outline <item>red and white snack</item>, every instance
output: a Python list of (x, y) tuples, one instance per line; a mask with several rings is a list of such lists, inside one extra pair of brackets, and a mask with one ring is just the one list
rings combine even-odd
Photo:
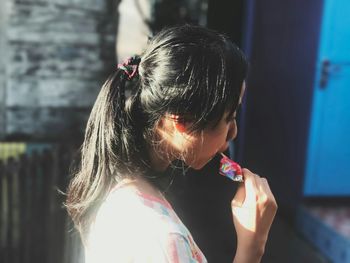
[(232, 160), (222, 153), (221, 154), (223, 157), (220, 162), (220, 166), (219, 171), (220, 174), (232, 180), (233, 181), (239, 182), (243, 182), (244, 181), (243, 179), (242, 170), (239, 164), (238, 164)]

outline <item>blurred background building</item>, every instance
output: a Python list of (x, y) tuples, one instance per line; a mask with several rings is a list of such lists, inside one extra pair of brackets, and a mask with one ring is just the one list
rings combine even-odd
[(67, 1), (63, 0), (51, 1), (17, 1), (7, 0), (1, 2), (2, 21), (1, 26), (1, 86), (1, 131), (0, 136), (7, 139), (16, 138), (40, 139), (49, 140), (72, 135), (77, 130), (81, 129), (98, 91), (100, 84), (115, 63), (114, 48), (116, 28), (115, 1)]
[[(199, 24), (225, 33), (245, 51), (250, 63), (247, 89), (239, 119), (239, 135), (230, 148), (230, 154), (244, 166), (267, 178), (279, 206), (277, 217), (272, 227), (263, 262), (350, 262), (350, 173), (346, 165), (350, 162), (350, 88), (350, 2), (343, 0), (282, 1), (228, 0), (103, 0), (3, 0), (0, 4), (0, 235), (0, 262), (79, 262), (83, 260), (78, 237), (61, 206), (65, 196), (58, 194), (57, 188), (64, 191), (68, 181), (68, 167), (82, 139), (85, 124), (97, 94), (103, 82), (118, 62), (131, 55), (140, 53), (150, 37), (164, 26), (186, 23)], [(210, 262), (231, 262), (235, 252), (235, 236), (229, 205), (237, 187), (217, 176), (219, 158), (215, 158), (201, 171), (190, 171), (186, 177), (177, 176), (167, 195), (169, 199)]]

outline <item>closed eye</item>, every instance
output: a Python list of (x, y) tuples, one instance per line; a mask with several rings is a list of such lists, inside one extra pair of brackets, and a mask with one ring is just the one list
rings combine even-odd
[(234, 121), (236, 118), (236, 114), (234, 113), (226, 117), (226, 121), (227, 123), (230, 122)]

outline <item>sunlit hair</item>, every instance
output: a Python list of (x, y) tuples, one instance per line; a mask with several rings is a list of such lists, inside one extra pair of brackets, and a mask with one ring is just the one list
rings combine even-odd
[[(147, 47), (141, 56), (138, 78), (131, 82), (127, 80), (125, 72), (119, 69), (110, 76), (103, 86), (94, 105), (86, 128), (85, 139), (82, 146), (80, 164), (69, 185), (66, 206), (76, 226), (82, 235), (86, 232), (87, 228), (97, 209), (112, 187), (125, 177), (141, 176), (152, 172), (149, 157), (149, 150), (155, 137), (155, 129), (160, 119), (167, 114), (176, 114), (193, 123), (192, 128), (193, 132), (200, 131), (210, 126), (215, 126), (220, 120), (226, 111), (233, 113), (237, 107), (243, 81), (246, 75), (247, 63), (242, 51), (225, 36), (202, 27), (186, 25), (163, 30), (151, 39)], [(124, 104), (125, 97), (124, 93), (126, 85), (131, 86), (132, 94)]]

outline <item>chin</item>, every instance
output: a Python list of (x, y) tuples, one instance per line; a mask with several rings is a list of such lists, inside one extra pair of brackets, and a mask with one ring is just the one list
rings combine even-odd
[(214, 158), (212, 158), (208, 159), (206, 162), (191, 164), (190, 167), (195, 170), (200, 170), (212, 160)]
[(199, 165), (195, 166), (190, 166), (192, 169), (197, 170), (201, 170), (205, 165), (206, 164), (202, 165), (198, 166)]

